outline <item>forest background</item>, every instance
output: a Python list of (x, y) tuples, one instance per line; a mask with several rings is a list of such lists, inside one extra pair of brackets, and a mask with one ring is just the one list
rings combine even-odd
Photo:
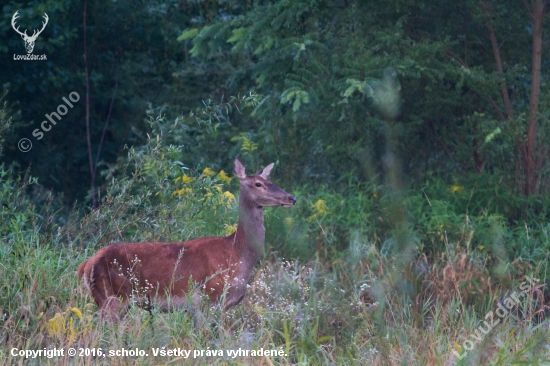
[[(546, 1), (412, 1), (294, 0), (272, 1), (203, 0), (189, 1), (5, 1), (0, 12), (0, 92), (1, 224), (0, 277), (9, 279), (1, 288), (0, 313), (2, 364), (23, 362), (5, 351), (12, 348), (82, 345), (89, 347), (182, 347), (193, 348), (284, 347), (287, 357), (239, 361), (285, 364), (483, 364), (544, 363), (549, 354), (547, 266), (549, 252), (550, 174), (549, 156), (550, 114), (548, 11)], [(266, 251), (243, 304), (228, 314), (204, 309), (211, 325), (196, 331), (186, 313), (148, 315), (136, 308), (116, 329), (94, 317), (92, 301), (75, 278), (76, 265), (100, 247), (119, 241), (179, 241), (196, 236), (229, 234), (235, 229), (238, 183), (232, 177), (232, 160), (237, 154), (251, 171), (275, 161), (273, 181), (299, 198), (293, 210), (266, 211)], [(498, 327), (487, 329), (486, 315), (524, 280), (526, 274), (541, 281)], [(33, 53), (48, 56), (46, 61), (17, 61), (14, 55), (27, 53), (11, 22), (17, 10), (19, 30), (41, 29), (45, 12), (49, 22), (37, 39)], [(81, 97), (39, 141), (33, 133), (74, 91)], [(17, 146), (26, 137), (33, 147), (25, 153)], [(91, 356), (77, 360), (83, 363), (100, 362)], [(137, 357), (139, 363), (154, 364), (155, 360)], [(483, 336), (470, 337), (483, 326)], [(137, 361), (120, 359), (120, 365)]]

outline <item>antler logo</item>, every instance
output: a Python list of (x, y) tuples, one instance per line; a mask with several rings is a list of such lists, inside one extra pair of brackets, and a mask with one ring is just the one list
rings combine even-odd
[(16, 32), (20, 34), (23, 39), (25, 44), (26, 52), (29, 54), (33, 52), (34, 45), (37, 38), (47, 25), (49, 19), (46, 13), (44, 13), (44, 17), (45, 21), (40, 31), (34, 30), (32, 36), (29, 36), (26, 34), (27, 30), (23, 32), (19, 31), (19, 27), (16, 28), (16, 20), (18, 17), (18, 10), (12, 17), (11, 23), (13, 28)]

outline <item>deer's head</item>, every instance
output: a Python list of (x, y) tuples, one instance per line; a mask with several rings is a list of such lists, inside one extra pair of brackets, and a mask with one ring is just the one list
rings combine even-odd
[(269, 176), (274, 165), (273, 163), (268, 165), (253, 175), (246, 175), (245, 168), (239, 160), (235, 157), (234, 164), (234, 172), (239, 179), (241, 184), (241, 199), (244, 199), (258, 207), (275, 206), (291, 207), (296, 204), (296, 198), (283, 190), (268, 180)]
[(23, 32), (19, 31), (19, 26), (16, 27), (16, 20), (18, 17), (18, 10), (12, 17), (11, 23), (14, 30), (19, 34), (20, 34), (23, 39), (25, 44), (26, 52), (29, 54), (33, 52), (34, 45), (36, 40), (39, 35), (44, 29), (47, 24), (49, 19), (46, 13), (44, 13), (44, 17), (45, 21), (42, 27), (39, 31), (34, 30), (32, 35), (30, 36), (26, 34), (27, 29)]

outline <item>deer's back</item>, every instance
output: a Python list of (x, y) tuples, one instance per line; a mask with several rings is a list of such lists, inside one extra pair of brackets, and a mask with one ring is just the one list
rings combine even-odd
[(205, 292), (214, 300), (223, 292), (223, 274), (229, 272), (229, 260), (238, 258), (233, 245), (234, 235), (227, 237), (207, 237), (195, 239), (185, 242), (163, 242), (121, 243), (110, 245), (99, 250), (91, 257), (79, 266), (78, 274), (80, 278), (84, 277), (86, 284), (92, 292), (98, 291), (107, 293), (111, 291), (124, 297), (133, 289), (141, 291), (140, 295), (149, 295), (163, 297), (168, 293), (172, 296), (182, 296), (189, 290), (188, 285), (195, 283), (204, 283)]

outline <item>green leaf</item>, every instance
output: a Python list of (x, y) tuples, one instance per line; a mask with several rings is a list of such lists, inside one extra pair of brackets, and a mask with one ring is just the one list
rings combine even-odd
[(310, 100), (308, 92), (302, 90), (297, 87), (293, 87), (284, 91), (281, 97), (281, 103), (283, 104), (288, 102), (294, 99), (293, 107), (293, 111), (296, 112), (298, 111), (302, 103), (307, 104)]
[(502, 132), (500, 128), (501, 127), (497, 127), (494, 131), (487, 135), (485, 139), (485, 143), (487, 143), (491, 141), (494, 137)]
[(332, 336), (324, 336), (317, 339), (317, 344), (321, 344), (321, 343), (329, 340), (332, 339)]
[(309, 95), (307, 92), (303, 91), (300, 91), (296, 93), (296, 96), (295, 101), (293, 105), (293, 111), (296, 112), (298, 111), (302, 103), (306, 104), (309, 103)]
[(193, 38), (198, 34), (198, 30), (197, 28), (194, 28), (190, 29), (186, 29), (177, 39), (177, 41), (183, 41), (188, 39)]
[(365, 94), (370, 97), (372, 97), (372, 88), (368, 83), (364, 81), (360, 81), (355, 79), (350, 78), (346, 80), (346, 83), (350, 84), (350, 85), (345, 91), (343, 95), (344, 98), (348, 98), (348, 97), (352, 96), (355, 91), (359, 91), (360, 93)]
[(234, 43), (238, 41), (244, 36), (246, 32), (246, 28), (242, 27), (240, 28), (234, 29), (232, 32), (232, 36), (226, 41), (229, 43)]

